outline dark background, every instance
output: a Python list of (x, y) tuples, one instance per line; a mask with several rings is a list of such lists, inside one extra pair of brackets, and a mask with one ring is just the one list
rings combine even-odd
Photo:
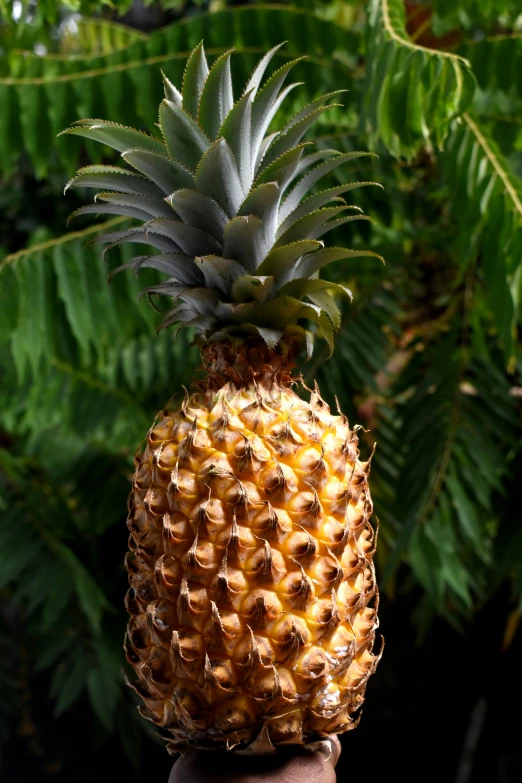
[[(472, 625), (462, 635), (451, 629), (442, 617), (435, 621), (420, 645), (412, 621), (419, 595), (414, 592), (391, 601), (384, 598), (380, 606), (381, 630), (388, 643), (376, 673), (369, 682), (362, 720), (357, 729), (341, 736), (343, 751), (337, 767), (338, 780), (381, 780), (386, 776), (409, 783), (420, 781), (451, 781), (455, 783), (515, 783), (522, 780), (522, 756), (520, 746), (520, 732), (522, 725), (522, 648), (519, 635), (508, 651), (502, 651), (503, 625), (499, 620), (507, 596), (502, 589), (484, 610), (477, 612)], [(25, 684), (29, 692), (16, 737), (4, 751), (2, 762), (2, 780), (14, 783), (45, 781), (89, 783), (93, 780), (167, 781), (172, 761), (162, 746), (150, 741), (144, 744), (139, 772), (135, 771), (115, 741), (109, 738), (99, 739), (99, 744), (85, 744), (86, 724), (94, 719), (89, 710), (78, 710), (50, 723), (45, 701), (46, 683), (36, 678)]]

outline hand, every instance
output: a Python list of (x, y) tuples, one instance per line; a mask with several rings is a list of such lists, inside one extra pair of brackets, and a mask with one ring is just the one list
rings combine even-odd
[(273, 756), (241, 756), (230, 752), (208, 751), (188, 751), (175, 762), (168, 783), (310, 783), (335, 783), (336, 778), (334, 769), (341, 751), (340, 743), (336, 735), (329, 735), (332, 751), (329, 759), (317, 752), (312, 753), (298, 746), (286, 747)]

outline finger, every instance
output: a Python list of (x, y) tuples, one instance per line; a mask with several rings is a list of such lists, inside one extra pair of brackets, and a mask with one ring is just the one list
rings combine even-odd
[(308, 751), (302, 747), (296, 746), (281, 748), (275, 756), (242, 756), (230, 752), (206, 751), (188, 751), (179, 758), (172, 770), (168, 783), (276, 783), (281, 780), (287, 783), (301, 783), (312, 780), (316, 783), (335, 783), (334, 766), (340, 755), (340, 744), (335, 734), (327, 737), (332, 751), (330, 757), (326, 758), (324, 753)]
[(342, 747), (337, 735), (336, 734), (332, 734), (326, 736), (308, 746), (304, 746), (304, 749), (309, 751), (313, 748), (318, 753), (331, 763), (335, 769), (341, 753)]
[(330, 760), (334, 769), (338, 762), (342, 749), (342, 747), (338, 735), (332, 734), (327, 738), (330, 743), (331, 747), (331, 753)]
[(323, 751), (331, 765), (335, 768), (341, 754), (342, 747), (337, 734), (330, 734), (322, 740), (324, 741), (327, 748)]

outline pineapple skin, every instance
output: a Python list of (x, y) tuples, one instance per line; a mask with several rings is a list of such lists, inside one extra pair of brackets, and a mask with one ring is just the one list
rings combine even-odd
[(171, 754), (190, 747), (256, 753), (274, 752), (278, 745), (297, 744), (310, 745), (330, 733), (350, 730), (358, 724), (353, 715), (363, 702), (366, 685), (380, 658), (372, 651), (377, 624), (377, 591), (373, 562), (376, 538), (369, 521), (373, 509), (367, 482), (370, 462), (360, 462), (357, 436), (342, 414), (332, 415), (316, 388), (307, 402), (295, 393), (287, 359), (251, 343), (237, 352), (213, 348), (202, 388), (186, 396), (179, 409), (162, 411), (135, 457), (136, 468), (129, 503), (129, 551), (126, 560), (130, 586), (125, 603), (130, 616), (125, 643), (126, 657), (138, 677), (131, 685), (144, 702), (139, 712), (164, 730)]

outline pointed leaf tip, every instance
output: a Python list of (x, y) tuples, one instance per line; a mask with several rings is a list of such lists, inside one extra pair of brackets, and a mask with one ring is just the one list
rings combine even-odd
[(166, 75), (162, 69), (161, 71), (164, 87), (164, 92), (165, 98), (171, 101), (177, 105), (182, 107), (183, 100), (182, 96), (178, 89), (171, 82)]
[(233, 87), (230, 66), (230, 59), (234, 49), (230, 49), (216, 59), (209, 72), (203, 87), (197, 113), (198, 122), (210, 139), (215, 139), (225, 119), (234, 106)]
[(269, 349), (274, 349), (277, 345), (281, 339), (283, 335), (283, 329), (273, 329), (256, 325), (256, 330), (262, 338), (266, 344)]
[(209, 71), (202, 40), (200, 43), (194, 48), (189, 57), (186, 64), (182, 82), (182, 101), (184, 110), (194, 118), (197, 118), (199, 104), (204, 86), (208, 77)]
[(284, 40), (283, 42), (275, 46), (264, 55), (255, 67), (245, 87), (244, 93), (252, 91), (254, 97), (259, 88), (267, 67), (273, 57), (280, 48), (289, 42)]

